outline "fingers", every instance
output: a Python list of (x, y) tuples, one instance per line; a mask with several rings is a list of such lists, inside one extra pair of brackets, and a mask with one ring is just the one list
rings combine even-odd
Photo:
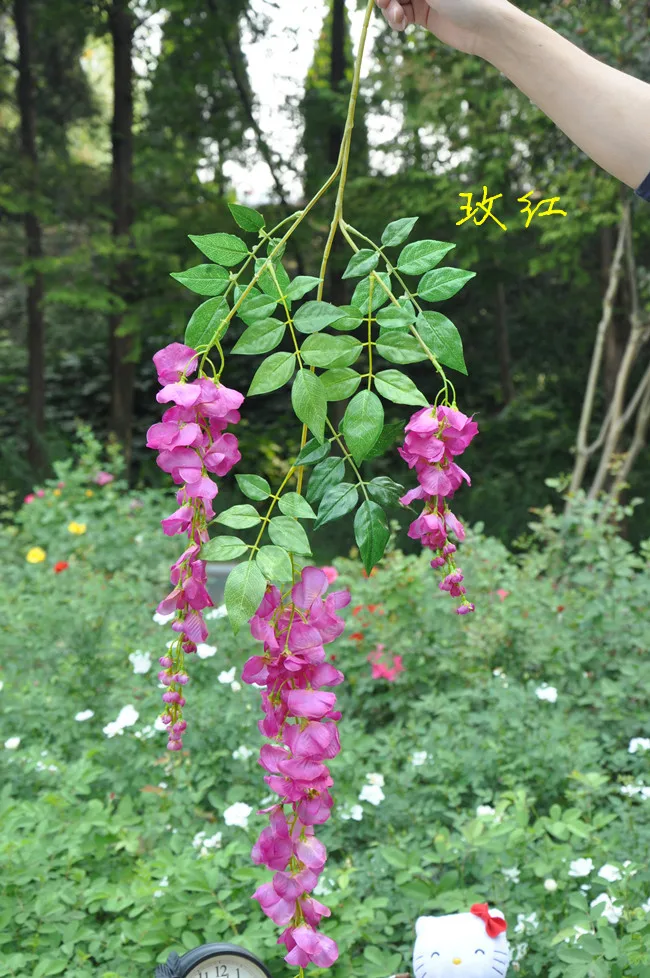
[[(376, 0), (378, 7), (382, 10), (387, 21), (392, 29), (397, 30), (402, 30), (408, 25), (408, 19), (401, 0)], [(410, 7), (410, 0), (404, 0), (404, 4)]]

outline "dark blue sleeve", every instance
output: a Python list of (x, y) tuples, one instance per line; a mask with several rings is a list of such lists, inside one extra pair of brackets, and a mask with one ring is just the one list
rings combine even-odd
[(649, 202), (650, 202), (650, 172), (645, 178), (641, 184), (636, 190), (635, 193), (642, 198)]

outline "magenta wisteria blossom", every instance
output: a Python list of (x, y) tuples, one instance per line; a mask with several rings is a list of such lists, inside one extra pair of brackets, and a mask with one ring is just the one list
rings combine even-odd
[(267, 810), (271, 824), (263, 830), (252, 851), (253, 861), (275, 871), (271, 881), (260, 886), (253, 895), (269, 918), (284, 929), (278, 941), (287, 947), (286, 962), (302, 968), (311, 963), (323, 968), (332, 964), (339, 954), (335, 941), (317, 931), (321, 918), (331, 915), (329, 909), (311, 895), (326, 862), (326, 849), (316, 837), (313, 827), (328, 820), (333, 801), (330, 791), (334, 781), (325, 762), (340, 753), (340, 742), (336, 723), (340, 718), (335, 693), (323, 691), (324, 687), (341, 684), (344, 675), (326, 660), (325, 645), (335, 641), (346, 625), (337, 612), (350, 602), (350, 593), (344, 589), (325, 596), (329, 582), (325, 571), (310, 565), (302, 570), (301, 579), (284, 596), (276, 586), (269, 586), (261, 604), (250, 622), (251, 635), (263, 643), (263, 654), (251, 657), (243, 668), (243, 681), (263, 686), (262, 699), (263, 719), (258, 722), (261, 733), (272, 741), (261, 747), (259, 762), (267, 773), (264, 779), (280, 801)]
[(404, 445), (397, 450), (410, 469), (415, 469), (419, 484), (399, 499), (404, 506), (418, 500), (425, 500), (425, 507), (420, 516), (410, 524), (408, 535), (413, 539), (419, 539), (424, 547), (430, 548), (436, 555), (431, 562), (432, 568), (444, 568), (444, 578), (439, 584), (440, 589), (463, 599), (456, 609), (457, 614), (464, 615), (475, 610), (475, 605), (467, 600), (462, 571), (455, 564), (456, 545), (449, 540), (449, 533), (453, 533), (460, 542), (466, 537), (464, 528), (447, 504), (464, 481), (471, 485), (469, 475), (453, 460), (463, 453), (478, 432), (478, 424), (453, 407), (429, 405), (413, 415), (405, 427), (406, 435)]
[(157, 463), (181, 487), (177, 493), (178, 509), (161, 523), (166, 535), (184, 534), (192, 541), (171, 567), (170, 577), (173, 589), (156, 610), (163, 615), (176, 614), (171, 626), (178, 637), (170, 646), (168, 653), (159, 659), (162, 669), (157, 676), (166, 689), (162, 696), (166, 709), (162, 718), (168, 729), (168, 749), (181, 750), (182, 737), (187, 725), (181, 712), (185, 704), (184, 688), (189, 678), (184, 666), (184, 656), (196, 652), (197, 644), (206, 640), (208, 633), (202, 611), (213, 604), (206, 587), (206, 563), (200, 558), (201, 544), (209, 539), (207, 522), (214, 517), (212, 502), (219, 490), (211, 475), (225, 476), (241, 457), (236, 436), (223, 432), (227, 425), (240, 421), (239, 408), (244, 400), (242, 394), (206, 378), (187, 380), (197, 369), (198, 352), (183, 344), (172, 343), (153, 356), (162, 390), (156, 395), (159, 403), (173, 403), (163, 414), (162, 421), (148, 430), (147, 446), (159, 452)]
[[(475, 274), (453, 266), (437, 267), (454, 244), (426, 238), (408, 241), (419, 218), (405, 216), (387, 223), (377, 243), (344, 219), (344, 197), (363, 52), (375, 0), (367, 1), (343, 142), (335, 171), (320, 191), (298, 211), (268, 229), (263, 213), (241, 204), (228, 205), (235, 223), (248, 238), (225, 231), (189, 236), (206, 260), (172, 276), (205, 300), (192, 313), (182, 343), (172, 343), (154, 356), (160, 386), (157, 401), (167, 406), (161, 422), (150, 429), (147, 442), (177, 487), (177, 508), (161, 521), (165, 534), (187, 537), (187, 544), (171, 569), (171, 591), (158, 606), (159, 615), (173, 615), (173, 639), (159, 661), (169, 748), (178, 752), (183, 745), (187, 655), (208, 648), (204, 610), (212, 604), (207, 584), (206, 561), (235, 562), (225, 583), (224, 602), (235, 635), (247, 623), (260, 648), (243, 666), (242, 680), (259, 689), (263, 714), (258, 727), (265, 740), (259, 756), (266, 783), (278, 800), (263, 812), (269, 818), (252, 850), (252, 860), (274, 874), (253, 893), (262, 910), (278, 925), (287, 963), (302, 975), (308, 965), (325, 968), (338, 959), (337, 942), (322, 933), (319, 925), (331, 912), (313, 896), (327, 856), (316, 828), (328, 820), (335, 801), (329, 762), (340, 750), (336, 688), (344, 679), (325, 650), (344, 630), (343, 610), (351, 598), (347, 590), (327, 591), (338, 575), (335, 567), (315, 568), (308, 525), (315, 530), (353, 514), (353, 538), (367, 577), (382, 559), (391, 537), (387, 510), (420, 499), (425, 508), (408, 532), (436, 552), (433, 563), (446, 571), (440, 587), (461, 600), (459, 614), (471, 611), (449, 534), (462, 541), (464, 529), (448, 505), (454, 493), (469, 478), (456, 461), (477, 433), (476, 423), (457, 410), (444, 367), (466, 373), (461, 336), (449, 318), (425, 306), (452, 298)], [(243, 394), (224, 385), (230, 354), (258, 358), (247, 397), (268, 395), (291, 384), (291, 406), (300, 424), (298, 453), (285, 463), (275, 458), (268, 469), (283, 476), (272, 486), (269, 473), (236, 472), (237, 489), (245, 499), (219, 511), (215, 503), (219, 483), (241, 460), (237, 438), (227, 427), (239, 423)], [(297, 274), (286, 243), (337, 179), (339, 188), (318, 274)], [(407, 424), (402, 456), (419, 480), (411, 492), (387, 476), (364, 477), (363, 464), (384, 454), (404, 430), (404, 421), (386, 420), (386, 405), (420, 408)], [(358, 279), (341, 306), (325, 300), (329, 255), (338, 232), (352, 251), (342, 282)], [(403, 370), (404, 365), (429, 360), (435, 385), (425, 394)], [(392, 682), (403, 668), (397, 655), (392, 664), (375, 662), (373, 673)], [(332, 402), (346, 402), (345, 410), (331, 412)], [(223, 349), (230, 331), (235, 344)]]

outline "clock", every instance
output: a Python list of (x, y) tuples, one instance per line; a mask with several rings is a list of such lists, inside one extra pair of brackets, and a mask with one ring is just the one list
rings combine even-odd
[(166, 962), (156, 968), (155, 978), (272, 978), (271, 974), (262, 962), (250, 952), (236, 945), (216, 943), (199, 946), (180, 956), (173, 951)]

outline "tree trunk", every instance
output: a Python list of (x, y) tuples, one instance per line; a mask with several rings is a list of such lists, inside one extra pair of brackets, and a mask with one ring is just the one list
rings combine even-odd
[[(28, 203), (24, 218), (27, 257), (29, 261), (37, 261), (43, 257), (41, 227), (37, 212), (37, 197), (39, 188), (38, 159), (36, 144), (36, 123), (34, 103), (34, 86), (31, 64), (30, 0), (14, 0), (14, 16), (19, 50), (18, 67), (17, 98), (20, 116), (21, 148)], [(41, 271), (30, 268), (27, 281), (28, 369), (28, 437), (27, 458), (35, 474), (43, 473), (46, 460), (44, 444), (45, 422), (44, 344), (43, 279)]]
[[(114, 107), (111, 131), (112, 151), (111, 197), (113, 216), (112, 230), (116, 256), (110, 291), (127, 305), (132, 295), (130, 265), (128, 251), (131, 244), (131, 228), (133, 221), (133, 80), (132, 55), (134, 24), (127, 0), (114, 0), (108, 13), (113, 46)], [(133, 335), (119, 335), (124, 313), (118, 310), (109, 316), (109, 344), (111, 409), (110, 428), (121, 444), (127, 461), (131, 454), (134, 379), (133, 346)]]
[(499, 362), (502, 398), (504, 406), (514, 399), (515, 394), (511, 371), (509, 336), (507, 317), (507, 310), (504, 284), (498, 281), (497, 288), (497, 346)]

